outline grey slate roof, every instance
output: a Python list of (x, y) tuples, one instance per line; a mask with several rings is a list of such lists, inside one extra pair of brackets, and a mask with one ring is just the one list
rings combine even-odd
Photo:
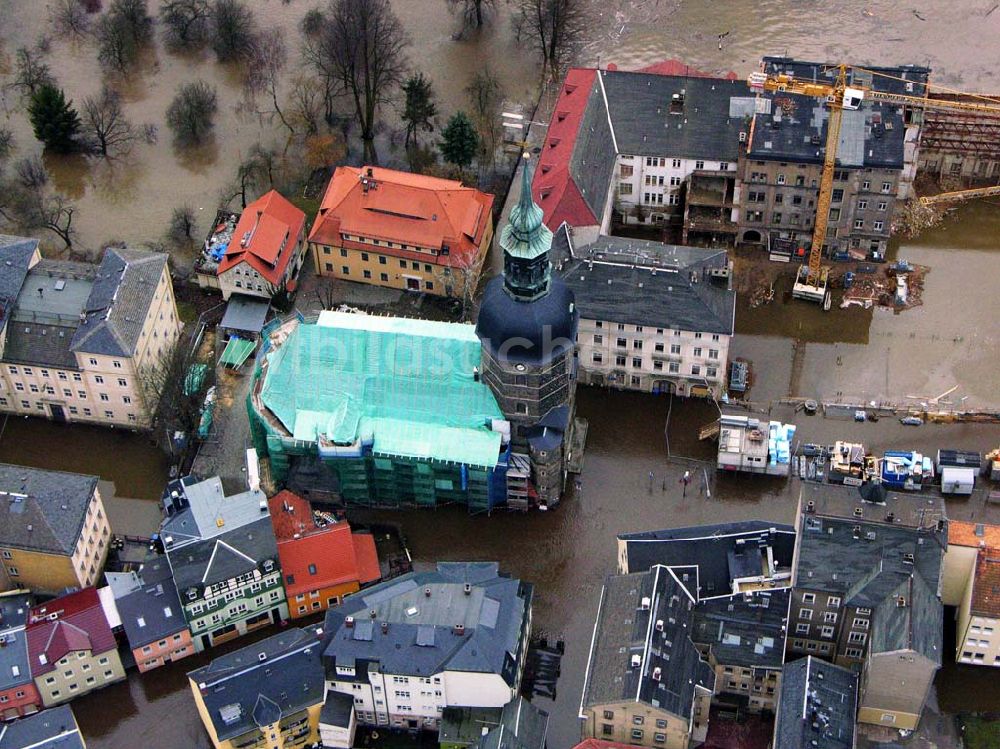
[(708, 269), (726, 267), (729, 259), (726, 251), (663, 244), (656, 242), (621, 237), (601, 236), (589, 245), (574, 248), (564, 223), (556, 233), (553, 245), (553, 262), (561, 269), (559, 274), (573, 293), (579, 314), (586, 319), (731, 335), (734, 330), (736, 294), (723, 282), (710, 281)]
[(690, 636), (698, 644), (710, 646), (717, 663), (744, 667), (780, 669), (783, 661), (790, 594), (790, 588), (762, 591), (747, 596), (741, 594), (699, 601), (694, 608)]
[(37, 248), (38, 243), (37, 239), (0, 234), (0, 331), (6, 324), (9, 316), (22, 287), (29, 270), (29, 264)]
[(167, 254), (128, 249), (109, 248), (105, 252), (84, 310), (85, 318), (79, 325), (72, 343), (72, 350), (76, 352), (116, 356), (129, 356), (134, 353), (145, 320), (167, 261)]
[(233, 294), (230, 298), (222, 319), (218, 326), (220, 328), (238, 331), (259, 333), (263, 328), (270, 306), (268, 301), (240, 294)]
[(793, 526), (765, 521), (751, 520), (662, 530), (620, 534), (618, 540), (625, 543), (629, 572), (645, 571), (657, 564), (688, 567), (697, 571), (697, 581), (700, 591), (696, 596), (707, 597), (722, 595), (730, 592), (732, 579), (745, 563), (741, 558), (730, 558), (729, 553), (745, 552), (746, 544), (757, 545), (761, 538), (770, 545), (776, 567), (790, 572), (794, 555), (795, 531)]
[[(518, 666), (525, 656), (520, 650), (521, 638), (531, 606), (532, 589), (529, 584), (500, 574), (498, 563), (471, 562), (467, 563), (439, 563), (435, 571), (411, 573), (361, 591), (328, 611), (324, 628), (328, 637), (324, 651), (324, 662), (328, 673), (333, 674), (337, 666), (356, 668), (356, 678), (366, 680), (365, 670), (373, 667), (384, 673), (426, 677), (444, 670), (499, 674), (511, 685), (515, 684)], [(465, 631), (456, 635), (455, 625), (462, 625)], [(464, 589), (466, 582), (471, 588), (467, 595)]]
[(775, 727), (775, 746), (781, 749), (853, 749), (858, 691), (858, 675), (850, 670), (809, 656), (784, 665), (780, 697)]
[(0, 546), (4, 546), (71, 556), (76, 545), (86, 518), (86, 510), (97, 486), (98, 478), (94, 476), (37, 469), (8, 464), (0, 464)]
[(499, 725), (491, 730), (472, 745), (476, 749), (545, 749), (548, 720), (549, 716), (547, 712), (536, 707), (525, 699), (519, 696), (504, 706), (500, 718)]
[(72, 710), (68, 705), (61, 705), (0, 726), (0, 749), (23, 749), (27, 747), (34, 749), (85, 749), (85, 745), (76, 723)]
[[(692, 596), (670, 569), (658, 565), (647, 572), (608, 577), (604, 586), (582, 700), (583, 708), (619, 702), (642, 702), (688, 720), (697, 686), (713, 692), (715, 684), (714, 672), (708, 663), (701, 659), (698, 649), (690, 638), (689, 624), (694, 604)], [(632, 657), (638, 655), (641, 663), (638, 667), (632, 667)], [(653, 678), (657, 669), (659, 679)]]
[(0, 594), (0, 635), (6, 643), (0, 650), (0, 691), (31, 682), (25, 627), (31, 603), (31, 596), (24, 593)]
[(438, 734), (439, 743), (457, 744), (468, 746), (473, 744), (483, 736), (485, 732), (499, 726), (503, 708), (499, 707), (468, 707), (448, 706), (443, 709)]
[(168, 562), (165, 557), (151, 557), (144, 562), (139, 574), (141, 584), (138, 589), (116, 598), (116, 603), (130, 647), (135, 649), (187, 629), (187, 625)]
[(617, 154), (608, 116), (608, 110), (601, 91), (600, 83), (596, 75), (573, 147), (568, 170), (571, 178), (579, 190), (585, 202), (599, 222), (611, 187)]
[(872, 623), (870, 650), (872, 654), (911, 650), (919, 653), (938, 666), (942, 664), (941, 643), (941, 634), (943, 630), (943, 606), (935, 593), (917, 572), (899, 581), (895, 588), (875, 607)]
[[(732, 97), (747, 97), (751, 95), (746, 81), (711, 78), (675, 76), (618, 71), (601, 71), (615, 135), (620, 154), (729, 161), (735, 164), (739, 150), (739, 133), (748, 128), (743, 116), (730, 116), (730, 101)], [(675, 114), (669, 112), (673, 94), (684, 94), (683, 112)]]
[(180, 483), (190, 505), (165, 520), (161, 528), (165, 549), (178, 591), (182, 593), (192, 588), (199, 589), (257, 569), (267, 560), (278, 566), (277, 544), (267, 507), (266, 495), (259, 491), (249, 491), (226, 497), (220, 479), (214, 477), (194, 484)]
[[(806, 96), (781, 92), (762, 94), (762, 98), (771, 101), (769, 112), (755, 114), (754, 132), (748, 158), (757, 159), (822, 163), (827, 134), (829, 112), (823, 101)], [(837, 165), (859, 167), (878, 167), (901, 169), (903, 165), (905, 124), (899, 105), (864, 99), (860, 109), (844, 111), (837, 154)], [(848, 69), (848, 86), (853, 82), (882, 91), (923, 96), (929, 70), (921, 67), (907, 66), (894, 68), (866, 68), (911, 81), (911, 91), (904, 81), (871, 75), (861, 70)], [(765, 57), (763, 61), (767, 72), (787, 72), (800, 79), (832, 84), (837, 71), (822, 63), (798, 61), (789, 58)], [(779, 101), (790, 102), (790, 106), (780, 106)]]
[(227, 740), (263, 726), (323, 702), (325, 687), (323, 668), (320, 660), (321, 644), (321, 631), (313, 628), (297, 628), (284, 631), (241, 649), (216, 658), (208, 665), (188, 673), (188, 678), (201, 690), (207, 711), (221, 740)]
[(320, 724), (333, 726), (348, 729), (354, 706), (353, 696), (347, 694), (327, 689), (319, 720)]

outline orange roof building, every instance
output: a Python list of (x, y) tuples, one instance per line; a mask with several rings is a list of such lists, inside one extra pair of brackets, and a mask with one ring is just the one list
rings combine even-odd
[(276, 191), (272, 190), (246, 206), (232, 234), (232, 238), (218, 266), (219, 286), (225, 300), (235, 293), (270, 299), (275, 289), (285, 284), (290, 290), (294, 288), (298, 272), (302, 266), (305, 252), (305, 214)]
[(337, 167), (326, 191), (309, 238), (317, 274), (386, 287), (419, 291), (440, 296), (462, 298), (473, 293), (493, 236), (492, 210), (494, 197), (456, 181), (369, 166), (361, 168)]
[(948, 524), (948, 546), (944, 561), (942, 599), (945, 604), (957, 607), (956, 647), (955, 652), (957, 662), (965, 664), (1000, 667), (1000, 525), (977, 522), (950, 520)]
[(269, 509), (276, 538), (290, 615), (294, 619), (324, 610), (340, 603), (345, 596), (357, 591), (364, 585), (378, 581), (381, 575), (374, 539), (370, 533), (353, 532), (347, 521), (338, 521), (327, 513), (314, 512), (310, 503), (295, 493), (284, 489), (269, 500)]

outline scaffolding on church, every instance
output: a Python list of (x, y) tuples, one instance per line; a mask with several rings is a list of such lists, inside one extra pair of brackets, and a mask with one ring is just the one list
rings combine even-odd
[(297, 318), (266, 329), (247, 404), (254, 443), (260, 454), (269, 456), (272, 477), (283, 484), (295, 457), (319, 460), (336, 475), (339, 494), (347, 504), (372, 507), (437, 506), (448, 503), (466, 504), (471, 512), (488, 511), (507, 500), (506, 473), (509, 457), (509, 426), (488, 386), (479, 379), (480, 343), (470, 325), (327, 311), (311, 323)]

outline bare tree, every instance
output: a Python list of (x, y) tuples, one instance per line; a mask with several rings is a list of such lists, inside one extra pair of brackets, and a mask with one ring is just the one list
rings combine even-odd
[(24, 97), (29, 97), (37, 92), (45, 84), (55, 85), (55, 81), (49, 66), (45, 61), (45, 54), (37, 48), (19, 47), (15, 53), (15, 71), (11, 85), (19, 91)]
[(195, 213), (193, 208), (189, 204), (185, 204), (174, 209), (169, 224), (167, 234), (168, 238), (175, 244), (179, 245), (191, 242), (196, 226)]
[(167, 123), (174, 133), (176, 141), (182, 145), (198, 145), (206, 139), (214, 126), (214, 117), (217, 110), (217, 97), (215, 88), (200, 79), (181, 86), (167, 110), (166, 117)]
[(304, 51), (307, 62), (332, 92), (348, 96), (354, 106), (356, 118), (361, 130), (365, 161), (372, 164), (378, 161), (374, 141), (379, 107), (388, 103), (403, 78), (406, 68), (405, 50), (409, 43), (406, 33), (387, 0), (331, 0), (324, 26), (316, 39), (307, 41)]
[(531, 40), (542, 56), (544, 64), (552, 77), (557, 78), (584, 30), (586, 22), (584, 0), (519, 0), (519, 27)]
[(479, 70), (465, 90), (469, 104), (469, 115), (479, 135), (479, 148), (478, 161), (481, 169), (488, 165), (491, 169), (495, 164), (496, 154), (501, 138), (501, 113), (504, 91), (499, 79), (488, 65)]
[(98, 44), (98, 58), (101, 63), (120, 74), (126, 74), (134, 65), (142, 52), (153, 39), (153, 20), (148, 13), (145, 0), (114, 0), (106, 14), (99, 20), (96, 31)]
[(472, 26), (479, 28), (483, 26), (485, 21), (487, 11), (493, 11), (496, 7), (496, 0), (446, 0), (453, 11), (461, 14), (463, 20), (463, 24), (467, 27)]
[(17, 181), (21, 188), (28, 190), (40, 190), (46, 187), (49, 181), (49, 176), (44, 163), (39, 155), (35, 154), (18, 160), (14, 169)]
[(56, 0), (50, 12), (50, 20), (57, 33), (63, 36), (81, 38), (86, 35), (90, 27), (90, 18), (83, 4), (78, 0)]
[(290, 102), (290, 109), (289, 116), (292, 121), (304, 128), (306, 136), (316, 135), (319, 131), (321, 121), (323, 117), (323, 88), (321, 83), (311, 76), (300, 75), (295, 77), (289, 94)]
[(0, 128), (0, 165), (3, 165), (14, 151), (15, 142), (13, 134), (11, 130), (7, 128)]
[(274, 112), (289, 131), (294, 134), (294, 128), (279, 106), (278, 97), (278, 88), (282, 73), (287, 63), (287, 50), (280, 29), (273, 28), (256, 35), (249, 52), (244, 80), (244, 92), (250, 102), (254, 101), (257, 95), (262, 94), (270, 98)]
[(49, 189), (49, 179), (42, 160), (37, 155), (20, 160), (15, 168), (16, 180), (0, 186), (3, 203), (0, 207), (0, 214), (10, 222), (28, 231), (48, 229), (62, 239), (67, 249), (72, 247), (75, 230), (72, 225), (76, 208), (67, 197)]
[(276, 172), (280, 167), (278, 154), (274, 149), (266, 148), (258, 143), (253, 146), (239, 165), (233, 183), (222, 195), (222, 203), (227, 204), (239, 197), (241, 206), (245, 208), (252, 198), (266, 187), (274, 187), (277, 176)]
[(205, 44), (209, 36), (211, 17), (211, 8), (208, 0), (169, 0), (161, 7), (160, 18), (164, 26), (166, 43), (171, 49), (180, 50), (197, 48)]
[(84, 100), (81, 111), (82, 132), (97, 153), (106, 157), (128, 152), (134, 143), (142, 137), (142, 130), (134, 126), (127, 118), (123, 109), (120, 95), (105, 84), (96, 97), (89, 97)]
[(251, 9), (241, 0), (215, 0), (212, 10), (212, 48), (219, 62), (239, 62), (247, 59), (257, 35), (257, 24)]

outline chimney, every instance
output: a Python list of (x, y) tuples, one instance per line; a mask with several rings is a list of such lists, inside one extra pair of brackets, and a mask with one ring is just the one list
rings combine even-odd
[(453, 628), (453, 634), (457, 636), (464, 636), (465, 632), (465, 628), (464, 624), (456, 624)]
[(373, 620), (377, 618), (377, 613), (375, 609), (371, 609), (370, 612), (370, 618)]
[(431, 596), (431, 589), (428, 587), (424, 589), (424, 593), (425, 597), (430, 598)]
[(389, 630), (389, 624), (386, 620), (381, 623), (381, 630), (383, 635), (387, 634)]
[(345, 619), (345, 627), (348, 629), (353, 629), (354, 627), (355, 621), (353, 616), (347, 616)]
[(470, 583), (465, 583), (464, 586), (464, 592), (466, 596), (471, 595), (472, 587)]

